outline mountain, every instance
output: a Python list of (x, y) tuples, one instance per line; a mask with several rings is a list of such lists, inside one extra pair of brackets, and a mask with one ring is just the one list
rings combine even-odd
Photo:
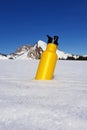
[[(31, 58), (36, 59), (40, 59), (42, 52), (46, 49), (47, 43), (46, 43), (43, 41), (39, 40), (34, 46), (29, 45), (25, 45), (20, 47), (16, 50), (16, 52), (6, 55), (2, 54), (0, 54), (0, 59), (26, 59)], [(71, 53), (66, 53), (58, 49), (56, 52), (58, 56), (59, 59), (68, 60), (87, 60), (87, 55), (83, 56), (70, 54)]]
[(8, 59), (7, 56), (8, 55), (2, 54), (0, 52), (0, 59)]
[[(79, 56), (81, 55), (76, 55), (68, 53), (66, 53), (58, 49), (56, 52), (57, 54), (59, 59), (66, 60), (87, 60), (87, 55)], [(41, 50), (45, 50), (47, 45), (46, 43), (40, 40), (39, 40), (37, 44), (39, 48), (40, 47), (43, 49)]]

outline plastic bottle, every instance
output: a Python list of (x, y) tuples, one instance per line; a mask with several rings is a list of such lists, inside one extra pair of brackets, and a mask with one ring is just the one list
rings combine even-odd
[(54, 38), (51, 38), (51, 37), (47, 35), (48, 39), (48, 42), (46, 50), (43, 52), (40, 60), (36, 74), (36, 75), (35, 79), (38, 80), (51, 80), (53, 77), (53, 75), (56, 64), (58, 57), (56, 53), (56, 51), (58, 47), (57, 39), (58, 41), (58, 36), (54, 36)]

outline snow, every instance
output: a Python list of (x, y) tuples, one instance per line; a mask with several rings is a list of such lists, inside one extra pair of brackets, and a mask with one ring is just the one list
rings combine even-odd
[(7, 59), (7, 57), (2, 55), (0, 55), (0, 60)]
[(56, 52), (59, 58), (61, 59), (64, 58), (62, 59), (67, 59), (68, 56), (73, 56), (71, 54), (63, 52), (64, 51), (57, 50)]
[(38, 47), (40, 47), (44, 50), (46, 50), (47, 43), (43, 42), (45, 41), (39, 40), (38, 43)]
[(17, 57), (16, 59), (29, 59), (27, 56), (28, 52), (24, 52), (24, 53)]
[(61, 61), (63, 60), (58, 61), (56, 66), (53, 80), (45, 81), (38, 81), (34, 79), (37, 68), (39, 61), (40, 60), (34, 60), (30, 59), (28, 60), (0, 60), (0, 130), (87, 130), (87, 61)]

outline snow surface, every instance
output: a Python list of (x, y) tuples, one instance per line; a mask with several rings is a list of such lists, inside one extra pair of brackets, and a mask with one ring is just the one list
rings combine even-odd
[(34, 80), (35, 75), (37, 68), (39, 60), (34, 60), (30, 59), (28, 60), (0, 60), (0, 130), (87, 130), (87, 61), (58, 61), (56, 66), (53, 80), (45, 81), (40, 81)]
[(3, 60), (3, 59), (7, 59), (7, 57), (2, 55), (0, 55), (0, 59)]
[(43, 42), (45, 41), (39, 40), (38, 43), (38, 47), (41, 47), (45, 52), (46, 49), (47, 43)]

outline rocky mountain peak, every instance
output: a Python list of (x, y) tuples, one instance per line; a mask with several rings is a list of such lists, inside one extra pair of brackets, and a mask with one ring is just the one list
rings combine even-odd
[[(4, 55), (0, 54), (0, 59), (30, 59), (28, 58), (36, 59), (40, 59), (41, 57), (42, 52), (46, 49), (47, 43), (46, 43), (43, 41), (39, 40), (38, 42), (33, 45), (35, 46), (29, 45), (25, 45), (18, 48), (15, 52), (8, 55)], [(83, 56), (70, 54), (71, 53), (66, 53), (58, 49), (56, 52), (58, 56), (58, 59), (69, 60), (87, 60), (87, 55)]]

